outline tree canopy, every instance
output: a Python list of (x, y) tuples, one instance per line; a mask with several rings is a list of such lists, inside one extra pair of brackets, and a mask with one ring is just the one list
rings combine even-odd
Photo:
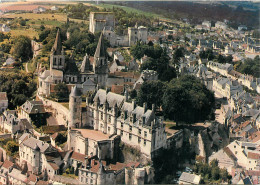
[(63, 83), (61, 83), (57, 84), (54, 88), (55, 92), (55, 98), (62, 99), (68, 99), (69, 97), (69, 91), (67, 85)]
[(17, 58), (19, 58), (23, 61), (21, 62), (25, 62), (31, 58), (32, 58), (33, 53), (32, 50), (31, 41), (29, 37), (25, 36), (21, 35), (23, 36), (16, 37), (14, 40), (14, 43), (11, 49), (11, 54)]
[(253, 76), (257, 78), (260, 78), (260, 57), (258, 56), (257, 56), (253, 59), (247, 58), (244, 62), (240, 61), (235, 63), (237, 64), (234, 65), (234, 69), (239, 72), (243, 74), (248, 74)]
[(167, 118), (174, 120), (177, 122), (195, 123), (196, 122), (205, 120), (211, 118), (214, 108), (215, 101), (214, 94), (206, 88), (206, 86), (193, 76), (186, 75), (181, 77), (177, 79), (173, 79), (167, 86), (162, 99), (162, 107), (166, 117)]

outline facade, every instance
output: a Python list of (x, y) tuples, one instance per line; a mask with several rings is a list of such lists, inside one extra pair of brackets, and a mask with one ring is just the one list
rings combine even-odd
[[(89, 57), (87, 53), (82, 62), (80, 69), (79, 70), (72, 56), (69, 61), (65, 61), (65, 57), (61, 42), (59, 30), (58, 30), (54, 46), (53, 46), (50, 58), (50, 70), (46, 70), (39, 75), (38, 82), (39, 80), (38, 87), (38, 94), (48, 96), (51, 94), (51, 85), (53, 85), (64, 82), (67, 84), (82, 84), (81, 91), (85, 92), (88, 90), (92, 90), (94, 85), (98, 84), (105, 87), (108, 73), (108, 61), (106, 55), (105, 47), (104, 45), (103, 34), (101, 33), (97, 47), (94, 57), (94, 61), (91, 65)], [(84, 85), (85, 81), (88, 83)], [(91, 89), (85, 89), (89, 87)]]
[(213, 70), (214, 71), (219, 73), (224, 76), (228, 76), (229, 73), (232, 69), (233, 71), (233, 65), (231, 64), (227, 64), (229, 63), (222, 64), (215, 62), (209, 61), (207, 65), (207, 67)]
[(29, 132), (33, 130), (33, 128), (32, 126), (27, 119), (19, 119), (15, 110), (6, 110), (0, 118), (0, 127), (6, 132), (13, 134), (15, 134), (20, 131), (25, 131)]
[(8, 107), (8, 102), (7, 93), (5, 92), (0, 92), (0, 113), (4, 112)]
[(60, 166), (62, 162), (61, 157), (57, 150), (47, 143), (44, 142), (39, 140), (32, 137), (28, 134), (23, 134), (19, 139), (19, 148), (20, 164), (21, 166), (25, 164), (26, 163), (28, 167), (28, 171), (30, 171), (35, 174), (40, 174), (46, 170), (47, 170), (49, 176), (52, 176), (58, 174), (59, 166)]
[[(155, 110), (148, 110), (146, 104), (142, 107), (136, 105), (134, 101), (131, 103), (127, 102), (128, 98), (127, 92), (124, 96), (100, 89), (91, 97), (88, 97), (86, 101), (86, 122), (77, 123), (73, 121), (70, 122), (71, 128), (81, 127), (77, 130), (73, 129), (70, 132), (75, 135), (71, 137), (69, 143), (75, 143), (75, 146), (69, 146), (75, 151), (81, 153), (81, 149), (80, 151), (75, 150), (75, 147), (79, 144), (78, 140), (82, 138), (82, 143), (86, 143), (87, 138), (98, 133), (93, 132), (98, 131), (101, 138), (103, 136), (99, 133), (104, 133), (104, 138), (99, 140), (107, 140), (107, 136), (113, 136), (109, 140), (116, 139), (114, 136), (121, 136), (122, 141), (127, 144), (137, 148), (150, 159), (158, 150), (166, 147), (166, 137), (165, 126), (162, 121), (163, 120), (155, 116)], [(80, 116), (81, 115), (75, 112), (70, 112), (71, 116), (81, 121)], [(92, 139), (94, 144), (98, 144), (98, 138)], [(98, 152), (94, 151), (92, 146), (93, 155), (97, 155)], [(94, 131), (86, 129), (81, 128), (94, 128)], [(84, 150), (83, 154), (90, 155), (86, 153), (87, 149), (82, 149)], [(78, 106), (74, 104), (75, 109)], [(80, 138), (77, 140), (72, 138)], [(91, 131), (91, 134), (86, 134)], [(84, 132), (86, 136), (84, 137)]]
[(147, 43), (147, 39), (148, 31), (146, 27), (140, 26), (138, 27), (129, 27), (128, 30), (129, 46), (131, 46), (135, 44), (139, 41), (144, 42), (142, 43)]
[(18, 113), (18, 118), (23, 118), (27, 119), (31, 124), (32, 118), (36, 118), (39, 114), (44, 114), (46, 113), (45, 110), (44, 106), (42, 101), (29, 101), (27, 100), (20, 108), (19, 112)]
[(103, 30), (105, 26), (112, 27), (110, 28), (114, 29), (115, 21), (114, 14), (111, 12), (90, 12), (89, 19), (89, 31), (94, 34), (95, 33)]

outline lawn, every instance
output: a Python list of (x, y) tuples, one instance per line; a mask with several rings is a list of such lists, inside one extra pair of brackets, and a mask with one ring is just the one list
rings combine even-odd
[(24, 35), (30, 37), (31, 39), (35, 37), (38, 38), (38, 34), (36, 30), (35, 32), (35, 30), (31, 28), (27, 29), (22, 29), (22, 28), (20, 29), (12, 29), (10, 32), (12, 36), (19, 36)]
[(104, 4), (94, 5), (93, 3), (93, 6), (95, 6), (103, 8), (111, 8), (111, 10), (114, 6), (115, 8), (117, 7), (122, 9), (129, 13), (130, 12), (138, 14), (144, 15), (148, 17), (161, 17), (163, 16), (153, 13), (149, 12), (145, 12), (134, 8), (124, 6), (109, 4)]
[(30, 13), (23, 13), (19, 14), (6, 14), (1, 17), (8, 18), (15, 18), (20, 17), (24, 19), (37, 20), (54, 20), (62, 22), (66, 22), (67, 18), (66, 14), (60, 14), (44, 13), (40, 14)]

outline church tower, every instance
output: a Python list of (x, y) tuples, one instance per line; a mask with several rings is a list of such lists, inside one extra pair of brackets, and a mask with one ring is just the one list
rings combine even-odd
[(97, 80), (96, 82), (102, 86), (104, 86), (106, 85), (106, 81), (108, 74), (108, 62), (107, 60), (105, 47), (104, 42), (103, 33), (101, 33), (99, 40), (94, 57), (93, 70), (94, 72), (97, 76)]
[(69, 123), (69, 127), (73, 127), (80, 128), (81, 126), (81, 101), (82, 103), (81, 93), (79, 89), (78, 89), (76, 85), (71, 91), (69, 99), (69, 116), (70, 118)]
[(65, 68), (65, 60), (64, 51), (62, 47), (61, 39), (60, 34), (60, 30), (58, 29), (56, 37), (55, 42), (52, 49), (50, 59), (50, 69), (53, 70), (51, 69), (64, 70)]

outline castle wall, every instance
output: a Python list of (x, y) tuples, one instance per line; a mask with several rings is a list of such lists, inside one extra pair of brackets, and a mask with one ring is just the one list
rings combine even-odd
[(53, 116), (54, 114), (54, 117), (58, 120), (58, 124), (60, 125), (64, 125), (67, 126), (67, 122), (69, 121), (69, 110), (67, 108), (60, 104), (56, 102), (49, 100), (38, 95), (38, 97), (43, 103), (45, 107), (49, 107), (48, 106), (55, 110)]

